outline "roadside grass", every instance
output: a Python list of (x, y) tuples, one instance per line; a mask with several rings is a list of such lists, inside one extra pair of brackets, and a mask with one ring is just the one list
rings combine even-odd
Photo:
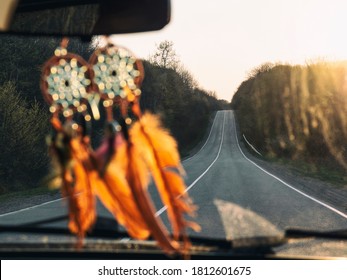
[(193, 155), (200, 149), (207, 139), (211, 128), (215, 117), (217, 112), (213, 112), (210, 116), (208, 121), (204, 126), (200, 128), (201, 132), (199, 136), (194, 139), (189, 146), (180, 147), (180, 154), (181, 160), (183, 160)]
[[(1, 194), (0, 195), (0, 203), (17, 200), (17, 199), (21, 199), (28, 198), (41, 195), (55, 195), (60, 191), (56, 189), (51, 189), (46, 186), (41, 186), (39, 187), (33, 188), (25, 190), (21, 190), (11, 191), (7, 188), (2, 189), (7, 191)], [(208, 128), (211, 127), (215, 114), (214, 112), (210, 118), (209, 123), (206, 123), (206, 126), (202, 127), (200, 136), (195, 139), (189, 146), (185, 147), (181, 147), (180, 151), (179, 151), (182, 159), (189, 156), (198, 148), (199, 148), (201, 143), (207, 138)]]
[(179, 150), (181, 159), (183, 159), (190, 156), (193, 152), (194, 153), (195, 148), (201, 143), (202, 143), (204, 139), (204, 134), (205, 136), (208, 126), (207, 124), (206, 126), (201, 128), (201, 131), (200, 136), (193, 140), (190, 145), (181, 147), (180, 152)]
[(262, 159), (272, 162), (278, 163), (287, 167), (292, 171), (296, 173), (304, 176), (313, 178), (321, 180), (335, 185), (338, 187), (347, 187), (347, 176), (346, 171), (342, 170), (342, 168), (338, 167), (334, 168), (330, 166), (317, 163), (309, 163), (305, 161), (301, 160), (291, 160), (283, 158), (269, 157), (263, 157)]

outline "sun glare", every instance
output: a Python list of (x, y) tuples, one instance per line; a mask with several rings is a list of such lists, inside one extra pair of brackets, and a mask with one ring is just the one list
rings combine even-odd
[(216, 2), (208, 0), (174, 0), (172, 4), (172, 19), (169, 25), (161, 31), (148, 34), (140, 34), (121, 36), (115, 36), (117, 42), (130, 48), (139, 56), (145, 58), (154, 53), (156, 45), (165, 40), (172, 41), (182, 63), (190, 70), (201, 86), (209, 90), (216, 91), (219, 97), (229, 101), (250, 70), (266, 62), (282, 62), (294, 64), (301, 64), (318, 59), (333, 60), (347, 60), (347, 38), (345, 30), (347, 26), (347, 2), (340, 0), (265, 0), (261, 1), (249, 0), (220, 0)]

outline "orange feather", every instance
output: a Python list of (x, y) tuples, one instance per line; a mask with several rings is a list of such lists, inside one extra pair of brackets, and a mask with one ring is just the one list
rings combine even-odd
[(89, 160), (88, 148), (85, 145), (79, 138), (73, 138), (70, 142), (70, 146), (72, 158), (72, 174), (75, 182), (72, 186), (73, 190), (70, 193), (69, 200), (72, 208), (69, 215), (70, 216), (69, 227), (72, 232), (77, 234), (79, 237), (83, 238), (87, 232), (95, 222), (96, 218), (96, 209), (94, 191), (93, 192), (94, 178), (93, 173), (95, 173)]
[(107, 131), (105, 138), (99, 148), (93, 153), (93, 157), (95, 164), (99, 170), (100, 178), (96, 186), (96, 193), (101, 201), (117, 220), (118, 222), (126, 228), (130, 236), (139, 239), (146, 239), (150, 235), (150, 231), (139, 210), (135, 202), (130, 188), (125, 176), (125, 172), (128, 162), (126, 157), (127, 155), (126, 151), (127, 147), (121, 132), (112, 129)]
[(118, 222), (126, 228), (130, 236), (139, 239), (146, 239), (151, 234), (145, 221), (144, 220), (140, 211), (134, 200), (131, 190), (125, 177), (124, 170), (119, 166), (116, 154), (109, 163), (103, 176), (103, 183), (100, 182), (96, 190), (99, 197), (102, 202), (110, 211), (114, 215)]
[(152, 237), (157, 241), (159, 246), (166, 252), (170, 254), (179, 251), (179, 244), (175, 241), (170, 239), (169, 235), (167, 231), (160, 218), (155, 217), (155, 209), (149, 195), (146, 190), (148, 183), (148, 171), (146, 166), (140, 156), (137, 149), (138, 147), (133, 145), (131, 138), (130, 138), (127, 149), (128, 159), (127, 177), (133, 196), (138, 207), (141, 213), (151, 232)]
[[(75, 233), (79, 237), (81, 241), (87, 231), (94, 223), (96, 219), (95, 201), (90, 174), (91, 166), (89, 162), (88, 149), (85, 141), (80, 137), (76, 131), (71, 131), (68, 124), (63, 126), (58, 118), (53, 117), (51, 121), (53, 127), (56, 131), (56, 135), (51, 144), (50, 149), (60, 172), (62, 180), (62, 195), (67, 198), (69, 211), (69, 221), (68, 225), (71, 232)], [(72, 133), (76, 133), (76, 137), (72, 138)]]
[(176, 142), (172, 136), (167, 131), (162, 128), (158, 117), (146, 112), (134, 125), (130, 131), (130, 135), (134, 141), (134, 145), (140, 149), (139, 153), (149, 167), (161, 197), (163, 204), (167, 206), (168, 217), (172, 226), (173, 232), (175, 239), (182, 237), (185, 242), (184, 247), (188, 248), (188, 240), (184, 229), (188, 226), (197, 231), (201, 228), (195, 223), (186, 221), (183, 216), (186, 213), (193, 215), (197, 207), (192, 204), (188, 195), (185, 191), (186, 187), (182, 176), (184, 172), (181, 164)]

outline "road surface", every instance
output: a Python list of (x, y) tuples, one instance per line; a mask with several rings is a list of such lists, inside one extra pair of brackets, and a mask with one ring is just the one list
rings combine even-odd
[[(260, 167), (245, 156), (240, 147), (236, 134), (234, 116), (232, 111), (219, 111), (216, 115), (207, 140), (199, 152), (190, 158), (184, 160), (183, 165), (187, 173), (186, 183), (188, 191), (194, 202), (199, 207), (198, 216), (194, 219), (202, 226), (202, 231), (196, 235), (219, 238), (231, 238), (274, 235), (281, 233), (285, 228), (292, 227), (320, 230), (338, 230), (347, 228), (347, 215), (313, 197), (301, 192), (294, 186), (288, 184)], [(0, 215), (0, 224), (21, 224), (66, 214), (66, 206), (64, 200), (60, 199), (11, 213)], [(158, 211), (157, 214), (167, 223), (166, 213), (157, 196), (154, 192), (153, 197)], [(110, 216), (105, 209), (99, 204), (99, 215)], [(50, 226), (62, 226), (61, 221)]]
[(319, 230), (347, 229), (347, 215), (305, 193), (300, 192), (296, 187), (288, 184), (253, 162), (242, 152), (236, 134), (234, 115), (232, 111), (219, 111), (216, 116), (209, 137), (202, 150), (191, 158), (183, 162), (188, 174), (187, 184), (189, 189), (189, 193), (200, 208), (197, 219), (203, 229), (201, 234), (205, 236), (224, 237), (233, 238), (274, 234), (289, 227), (296, 227)]

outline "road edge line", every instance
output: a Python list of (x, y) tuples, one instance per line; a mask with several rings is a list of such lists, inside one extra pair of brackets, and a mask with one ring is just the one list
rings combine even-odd
[[(14, 211), (2, 214), (0, 214), (0, 217), (2, 217), (18, 213), (36, 208), (45, 205), (62, 200), (65, 198), (61, 198), (54, 200), (50, 201), (36, 205)], [(220, 153), (221, 147), (223, 140), (224, 136), (225, 118), (226, 114), (224, 113), (223, 125), (222, 136), (222, 140), (221, 142), (219, 151), (216, 158), (211, 164), (205, 172), (196, 179), (185, 191), (186, 192), (192, 187), (196, 184), (197, 181), (201, 179), (209, 169), (215, 162), (218, 158)], [(213, 127), (214, 127), (216, 119), (218, 112), (217, 112), (214, 119), (213, 123), (211, 127), (209, 135), (205, 143), (199, 151), (191, 157), (182, 161), (182, 163), (191, 159), (197, 155), (206, 145), (211, 135)], [(159, 216), (168, 208), (165, 206), (156, 212), (155, 216)]]
[[(220, 143), (218, 152), (216, 157), (213, 161), (201, 175), (196, 179), (186, 188), (185, 193), (189, 191), (201, 178), (205, 175), (214, 164), (217, 160), (219, 157), (224, 138), (225, 126), (226, 113), (223, 110), (224, 114), (223, 125), (221, 141)], [(167, 210), (167, 206), (164, 206), (156, 212), (155, 216), (159, 216)]]
[(0, 217), (4, 217), (5, 216), (14, 214), (29, 210), (45, 205), (62, 200), (66, 199), (64, 198), (60, 198), (58, 199), (52, 200), (50, 201), (35, 205), (25, 208), (10, 212), (2, 214), (0, 214)]
[[(226, 115), (224, 112), (223, 126), (221, 142), (219, 148), (219, 150), (215, 159), (214, 160), (206, 170), (191, 184), (186, 188), (185, 193), (189, 191), (207, 172), (213, 165), (218, 158), (220, 154), (221, 148), (223, 143), (225, 127), (225, 121)], [(167, 206), (164, 206), (158, 210), (157, 211), (155, 214), (156, 217), (158, 217), (162, 214), (167, 210)], [(204, 145), (195, 155), (190, 158), (192, 158), (202, 150), (202, 149), (206, 144), (210, 136), (209, 134), (209, 136)], [(131, 238), (123, 238), (122, 240), (123, 242), (127, 242), (131, 240)], [(211, 126), (210, 135), (212, 130), (212, 129), (216, 119), (216, 115), (212, 126)]]
[(219, 111), (218, 110), (214, 118), (209, 134), (207, 139), (204, 144), (199, 150), (198, 152), (197, 152), (192, 156), (183, 160), (182, 163), (190, 160), (195, 157), (195, 156), (201, 152), (201, 151), (206, 145), (211, 135), (213, 127), (214, 127), (215, 122), (217, 115)]
[(268, 175), (272, 177), (291, 189), (311, 200), (330, 210), (343, 217), (347, 219), (347, 214), (346, 214), (339, 210), (305, 193), (300, 190), (297, 189), (284, 181), (266, 170), (248, 158), (243, 152), (239, 144), (237, 131), (236, 128), (236, 122), (233, 110), (232, 112), (234, 123), (235, 136), (238, 147), (244, 158)]

